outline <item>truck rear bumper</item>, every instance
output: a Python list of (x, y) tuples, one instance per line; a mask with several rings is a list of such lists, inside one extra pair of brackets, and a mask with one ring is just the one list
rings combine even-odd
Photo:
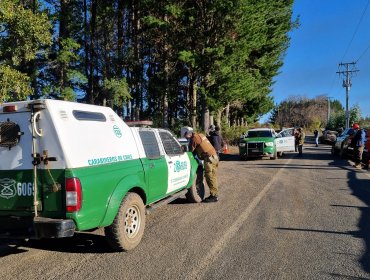
[(18, 239), (21, 238), (39, 239), (44, 238), (57, 238), (70, 237), (74, 235), (76, 227), (74, 222), (70, 219), (56, 219), (41, 217), (36, 217), (32, 218), (26, 217), (0, 217), (0, 238)]

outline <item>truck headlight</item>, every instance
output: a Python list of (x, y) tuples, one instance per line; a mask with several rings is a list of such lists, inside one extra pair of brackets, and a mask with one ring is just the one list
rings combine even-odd
[(265, 142), (265, 145), (269, 147), (271, 147), (275, 144), (272, 142)]
[(239, 142), (239, 147), (245, 147), (246, 145), (246, 143), (242, 143), (244, 142), (240, 143)]

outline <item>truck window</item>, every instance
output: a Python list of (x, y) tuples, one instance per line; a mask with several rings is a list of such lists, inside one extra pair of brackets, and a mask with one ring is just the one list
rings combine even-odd
[(106, 118), (104, 114), (97, 112), (83, 111), (77, 110), (73, 110), (72, 112), (74, 117), (78, 120), (83, 121), (94, 121), (105, 122), (106, 120)]
[(141, 130), (143, 131), (139, 131), (139, 133), (144, 149), (145, 153), (147, 158), (152, 159), (156, 159), (161, 157), (160, 152), (157, 140), (153, 131), (149, 131)]
[(176, 155), (183, 154), (183, 151), (180, 145), (179, 144), (173, 137), (170, 133), (162, 131), (163, 132), (159, 132), (160, 137), (162, 141), (166, 154), (171, 155)]

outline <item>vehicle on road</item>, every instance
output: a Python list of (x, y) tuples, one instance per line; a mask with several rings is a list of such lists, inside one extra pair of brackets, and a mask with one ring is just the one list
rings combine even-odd
[(332, 154), (338, 154), (342, 157), (346, 156), (348, 148), (350, 147), (350, 142), (354, 135), (354, 130), (351, 128), (346, 128), (340, 135), (336, 137), (336, 140), (333, 145), (331, 151)]
[(294, 128), (283, 129), (280, 133), (276, 133), (274, 129), (268, 128), (255, 128), (249, 130), (243, 135), (241, 137), (239, 141), (239, 154), (241, 159), (244, 160), (250, 158), (255, 158), (267, 156), (274, 160), (277, 159), (278, 155), (281, 156), (285, 152), (290, 152), (295, 151)]
[(204, 195), (203, 175), (192, 153), (183, 151), (180, 144), (170, 132), (164, 129), (137, 127), (129, 127), (111, 108), (63, 101), (51, 100), (38, 100), (0, 104), (0, 238), (59, 238), (73, 236), (76, 231), (88, 231), (98, 228), (104, 228), (107, 239), (112, 248), (119, 251), (131, 250), (138, 245), (144, 233), (146, 213), (183, 195), (191, 202), (200, 202)]
[(337, 131), (327, 130), (326, 130), (322, 132), (322, 134), (319, 138), (320, 143), (332, 145), (336, 142), (336, 140), (338, 133)]

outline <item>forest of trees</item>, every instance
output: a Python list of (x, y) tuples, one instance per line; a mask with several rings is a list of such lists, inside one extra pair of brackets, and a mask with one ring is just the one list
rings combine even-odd
[[(284, 127), (294, 127), (301, 126), (312, 131), (315, 129), (322, 129), (337, 130), (345, 127), (345, 110), (340, 101), (335, 99), (331, 100), (326, 96), (319, 96), (312, 99), (300, 96), (291, 96), (274, 107), (269, 120), (275, 127), (280, 129)], [(359, 123), (364, 127), (370, 126), (370, 122), (369, 118), (362, 118), (359, 106), (356, 104), (349, 109), (349, 118), (350, 124), (355, 123)]]
[(156, 125), (173, 128), (186, 124), (195, 127), (207, 128), (212, 115), (220, 123), (222, 116), (230, 123), (253, 122), (273, 108), (274, 102), (270, 95), (273, 81), (283, 63), (283, 57), (289, 44), (288, 32), (297, 25), (297, 21), (292, 19), (292, 0), (78, 0), (0, 0), (0, 102), (42, 98), (72, 100), (111, 107), (124, 117), (135, 119), (152, 119)]

